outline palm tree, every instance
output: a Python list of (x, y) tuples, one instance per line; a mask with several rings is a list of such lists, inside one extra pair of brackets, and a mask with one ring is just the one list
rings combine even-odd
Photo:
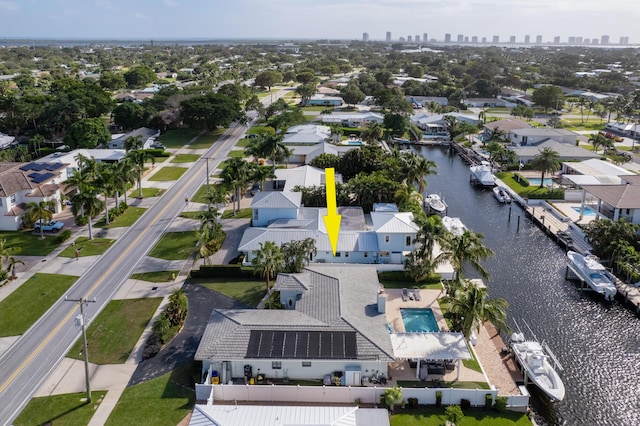
[(147, 160), (151, 160), (152, 164), (155, 164), (155, 157), (150, 151), (144, 150), (134, 150), (128, 152), (126, 156), (130, 158), (133, 165), (133, 169), (137, 175), (138, 192), (138, 196), (142, 199), (142, 188), (141, 183), (144, 170), (144, 165)]
[(461, 235), (456, 235), (452, 233), (445, 234), (445, 238), (441, 241), (441, 247), (442, 251), (438, 257), (437, 261), (449, 261), (455, 273), (455, 279), (460, 283), (463, 276), (463, 268), (465, 264), (468, 264), (479, 273), (483, 278), (488, 279), (489, 275), (488, 271), (481, 265), (480, 261), (494, 255), (493, 251), (484, 245), (482, 241), (483, 237), (481, 234), (469, 230), (465, 230)]
[(13, 255), (19, 253), (22, 249), (18, 247), (7, 247), (7, 240), (3, 238), (4, 239), (0, 239), (0, 269), (4, 269), (4, 261), (11, 259)]
[(248, 162), (241, 158), (232, 158), (227, 160), (221, 174), (223, 182), (233, 189), (235, 196), (235, 201), (237, 201), (237, 210), (235, 208), (235, 204), (233, 209), (234, 215), (240, 208), (241, 189), (245, 187), (251, 178), (251, 167)]
[(269, 303), (269, 309), (271, 309), (270, 294), (270, 280), (276, 277), (280, 271), (284, 270), (285, 264), (284, 254), (280, 248), (273, 241), (268, 241), (259, 244), (259, 249), (253, 252), (252, 265), (256, 268), (255, 273), (258, 274), (265, 279), (267, 296)]
[(115, 176), (114, 169), (110, 164), (106, 163), (100, 163), (98, 177), (96, 180), (96, 190), (101, 191), (104, 197), (105, 205), (105, 224), (109, 226), (109, 218), (108, 197), (115, 192), (116, 186), (115, 184), (116, 180)]
[(539, 188), (543, 188), (544, 184), (544, 179), (545, 173), (554, 173), (560, 170), (562, 166), (560, 157), (559, 153), (548, 147), (543, 148), (534, 158), (531, 163), (533, 169), (536, 170), (541, 171), (541, 182)]
[(599, 131), (598, 133), (592, 134), (588, 141), (592, 144), (594, 148), (594, 152), (598, 153), (597, 152), (599, 146), (605, 147), (610, 146), (612, 145), (611, 140), (601, 133)]
[(481, 287), (471, 282), (467, 281), (465, 284), (465, 289), (450, 296), (444, 296), (443, 301), (450, 304), (450, 310), (456, 317), (454, 328), (460, 330), (468, 340), (473, 330), (479, 333), (481, 325), (488, 320), (498, 329), (502, 331), (509, 332), (509, 328), (506, 322), (506, 310), (508, 307), (508, 302), (502, 298), (488, 299), (488, 295), (486, 287)]
[(128, 137), (124, 142), (123, 146), (125, 150), (125, 151), (138, 150), (142, 148), (142, 143), (141, 136), (137, 136), (133, 137)]
[(298, 273), (311, 261), (313, 256), (317, 254), (317, 250), (314, 238), (307, 238), (304, 240), (297, 240), (282, 244), (282, 248), (285, 264), (285, 271)]
[(101, 211), (103, 206), (101, 201), (97, 197), (97, 191), (94, 189), (81, 192), (72, 197), (72, 212), (75, 217), (82, 215), (86, 215), (88, 221), (89, 239), (93, 240), (92, 222), (92, 218)]
[[(28, 216), (31, 223), (36, 223), (40, 220), (42, 223), (42, 225), (46, 222), (52, 219), (53, 214), (50, 210), (54, 202), (51, 201), (42, 201), (38, 202), (32, 202), (26, 203), (26, 213)], [(40, 238), (44, 240), (44, 226), (40, 226)]]
[(8, 265), (6, 270), (9, 275), (9, 278), (12, 279), (16, 278), (15, 268), (17, 264), (21, 264), (24, 265), (26, 264), (22, 261), (13, 257), (14, 256), (10, 256), (8, 259)]
[(437, 165), (434, 161), (428, 160), (424, 157), (416, 153), (412, 153), (411, 160), (407, 162), (407, 179), (413, 184), (417, 184), (417, 189), (420, 194), (424, 192), (426, 185), (425, 177), (432, 174), (437, 174), (436, 170)]
[(372, 121), (367, 124), (367, 126), (361, 133), (361, 137), (363, 141), (370, 143), (378, 141), (382, 139), (384, 135), (384, 130), (383, 126), (379, 123), (374, 121)]
[(116, 200), (116, 208), (119, 208), (119, 198), (120, 192), (118, 188), (122, 188), (122, 193), (124, 197), (124, 203), (127, 204), (127, 185), (134, 184), (137, 180), (137, 173), (135, 165), (130, 157), (126, 157), (117, 163), (116, 163), (114, 176), (115, 180), (114, 184), (116, 189), (114, 196)]

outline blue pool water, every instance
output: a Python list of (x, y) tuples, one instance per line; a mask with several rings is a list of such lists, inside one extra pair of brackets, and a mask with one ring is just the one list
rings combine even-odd
[[(539, 178), (527, 178), (528, 181), (531, 186), (539, 186), (541, 181), (541, 179)], [(544, 181), (544, 185), (551, 185), (553, 182), (554, 181), (550, 178), (545, 178)]]
[(353, 140), (348, 140), (347, 143), (348, 145), (353, 146), (361, 146), (362, 144), (362, 142), (361, 141)]
[(435, 317), (431, 308), (424, 308), (420, 309), (400, 309), (406, 332), (439, 332), (439, 328), (436, 321)]
[[(596, 214), (596, 212), (594, 210), (587, 206), (585, 206), (584, 209), (584, 216), (595, 216)], [(579, 213), (580, 213), (581, 209), (581, 207), (572, 207), (572, 209)]]

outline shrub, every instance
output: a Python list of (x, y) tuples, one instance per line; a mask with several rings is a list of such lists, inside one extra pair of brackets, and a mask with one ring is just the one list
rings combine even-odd
[(72, 233), (70, 230), (65, 230), (57, 236), (55, 240), (57, 244), (61, 244), (62, 243), (71, 237)]
[(460, 403), (460, 407), (464, 410), (467, 410), (471, 408), (471, 404), (470, 400), (466, 399), (461, 399)]
[[(451, 405), (446, 407), (445, 412), (446, 417), (448, 421), (454, 424), (457, 424), (464, 416), (463, 410), (462, 410), (461, 406), (455, 405)], [(469, 401), (464, 399), (460, 401)]]
[(75, 224), (78, 226), (86, 226), (88, 223), (88, 218), (85, 216), (79, 216), (75, 218)]
[(281, 295), (279, 291), (272, 291), (270, 295), (270, 305), (266, 305), (271, 307), (272, 310), (279, 309), (284, 309), (284, 305), (281, 302), (281, 298), (280, 300)]
[(409, 407), (409, 408), (414, 409), (418, 408), (418, 399), (416, 398), (408, 398), (407, 402)]
[(494, 408), (496, 411), (501, 412), (505, 411), (507, 407), (507, 397), (503, 396), (497, 396), (495, 401)]
[(436, 407), (440, 407), (442, 402), (442, 395), (443, 397), (442, 391), (436, 391), (435, 395), (436, 399)]
[(513, 176), (514, 180), (516, 180), (520, 185), (524, 187), (528, 187), (530, 184), (528, 180), (529, 179), (527, 179), (518, 173), (514, 173)]
[(492, 394), (486, 394), (485, 397), (485, 409), (490, 409), (492, 406), (493, 402), (493, 398)]

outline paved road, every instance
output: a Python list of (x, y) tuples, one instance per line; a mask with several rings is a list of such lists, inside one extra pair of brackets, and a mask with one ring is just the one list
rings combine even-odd
[[(245, 126), (233, 125), (218, 140), (209, 151), (170, 188), (159, 202), (153, 206), (95, 263), (85, 272), (65, 295), (72, 299), (86, 298), (97, 302), (86, 304), (85, 314), (89, 318), (94, 318), (110, 300), (152, 246), (158, 241), (172, 221), (185, 207), (184, 196), (192, 197), (206, 179), (206, 157), (210, 158), (209, 163), (210, 171), (215, 169), (246, 130)], [(79, 330), (73, 323), (79, 311), (77, 304), (61, 299), (22, 336), (0, 359), (0, 424), (7, 425), (20, 412), (40, 384), (62, 359), (79, 334)]]

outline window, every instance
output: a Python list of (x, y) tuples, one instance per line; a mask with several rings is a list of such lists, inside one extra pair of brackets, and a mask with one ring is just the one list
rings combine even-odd
[(302, 362), (302, 367), (311, 367), (312, 363), (310, 362)]
[(384, 239), (385, 241), (385, 243), (389, 243), (390, 241), (390, 237), (389, 235), (385, 235)]
[(10, 199), (11, 204), (15, 204), (16, 200), (16, 196), (15, 194), (11, 194)]
[(335, 255), (335, 257), (341, 257), (341, 252), (337, 251)]
[(253, 212), (253, 217), (254, 215), (253, 219), (255, 222), (259, 221), (259, 211), (258, 209), (254, 209)]
[(280, 369), (282, 368), (281, 361), (272, 361), (272, 369), (277, 370), (275, 369)]
[(367, 258), (368, 256), (368, 252), (364, 252), (364, 258)]
[(406, 236), (405, 239), (405, 244), (408, 248), (411, 244), (411, 236)]
[(349, 257), (349, 252), (345, 252), (345, 257)]

